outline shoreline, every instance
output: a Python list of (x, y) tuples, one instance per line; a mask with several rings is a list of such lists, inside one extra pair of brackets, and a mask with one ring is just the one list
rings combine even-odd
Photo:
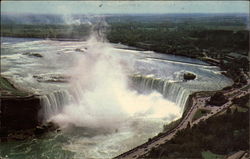
[[(157, 135), (151, 138), (146, 142), (142, 144), (137, 146), (132, 149), (121, 154), (113, 158), (115, 159), (126, 158), (130, 158), (145, 157), (148, 151), (153, 149), (151, 148), (157, 149), (158, 146), (167, 142), (174, 138), (176, 133), (177, 133), (182, 130), (184, 130), (195, 125), (204, 120), (212, 118), (217, 115), (224, 111), (225, 111), (232, 106), (232, 100), (241, 96), (249, 95), (250, 93), (249, 91), (234, 95), (234, 97), (227, 97), (228, 101), (229, 102), (227, 102), (221, 106), (208, 106), (210, 107), (214, 107), (215, 111), (214, 109), (208, 116), (203, 116), (196, 120), (192, 121), (188, 121), (187, 119), (191, 117), (191, 120), (194, 116), (194, 112), (195, 112), (199, 109), (197, 105), (198, 104), (200, 99), (204, 99), (204, 97), (207, 101), (211, 96), (206, 94), (208, 92), (212, 94), (214, 94), (217, 92), (224, 91), (224, 94), (227, 94), (233, 91), (224, 90), (220, 90), (216, 91), (204, 91), (196, 92), (192, 93), (189, 97), (190, 103), (186, 103), (185, 107), (190, 106), (183, 113), (182, 117), (178, 120), (177, 118), (177, 122), (176, 126), (164, 132), (161, 132)], [(249, 86), (249, 84), (248, 84), (238, 89), (240, 90), (244, 88), (245, 87)], [(164, 138), (163, 143), (159, 144), (163, 140)], [(203, 106), (206, 106), (206, 102), (205, 105)], [(168, 125), (171, 124), (170, 122)]]
[[(117, 43), (109, 41), (108, 42), (116, 45), (119, 44), (129, 47), (125, 49), (141, 51), (152, 51), (158, 54), (172, 55), (175, 56), (185, 57), (193, 59), (199, 60), (208, 64), (210, 64), (207, 66), (218, 66), (221, 70), (221, 66), (220, 68), (219, 63), (215, 63), (212, 58), (207, 59), (203, 57), (196, 57), (182, 54), (174, 53), (170, 53), (158, 52), (157, 50), (153, 49), (149, 49), (132, 45), (131, 45), (124, 43), (120, 43), (122, 42)], [(89, 38), (52, 38), (40, 37), (36, 37), (18, 36), (9, 36), (1, 35), (1, 37), (10, 38), (22, 38), (39, 39), (45, 40), (60, 41), (66, 41), (71, 42), (78, 41), (76, 42), (84, 41)], [(215, 58), (214, 60), (216, 60)], [(179, 62), (178, 60), (177, 62)]]
[[(140, 51), (152, 51), (159, 54), (164, 54), (176, 56), (186, 57), (194, 59), (197, 59), (202, 61), (204, 61), (196, 57), (192, 56), (185, 55), (176, 53), (170, 53), (158, 52), (158, 51), (153, 49), (149, 49), (145, 48), (132, 45), (124, 43), (119, 42), (117, 43), (118, 42), (113, 42), (108, 40), (109, 43), (116, 44), (116, 45), (119, 44), (129, 47), (130, 48), (126, 48), (128, 49)], [(88, 39), (89, 38), (83, 37), (85, 38), (66, 38), (62, 37), (58, 38), (39, 37), (35, 37), (21, 36), (14, 36), (16, 35), (11, 36), (1, 35), (1, 37), (8, 38), (21, 38), (38, 39), (46, 40), (59, 41), (70, 41), (68, 42), (73, 41), (71, 42), (76, 41), (84, 41)], [(204, 62), (206, 62), (205, 60)]]
[[(173, 122), (177, 122), (175, 127), (171, 128), (168, 130), (164, 132), (164, 129), (163, 131), (158, 133), (159, 134), (151, 138), (149, 138), (149, 140), (142, 144), (135, 147), (130, 150), (123, 153), (113, 158), (116, 159), (117, 159), (125, 157), (130, 153), (131, 153), (138, 149), (143, 148), (149, 144), (150, 144), (157, 140), (169, 135), (175, 131), (184, 120), (187, 115), (192, 107), (194, 103), (193, 101), (193, 97), (194, 99), (196, 95), (205, 91), (198, 91), (200, 92), (195, 92), (189, 95), (189, 96), (185, 105), (184, 110), (181, 117), (180, 118), (173, 121), (165, 125), (168, 125), (172, 123)], [(209, 92), (218, 92), (216, 91), (206, 91)]]
[[(198, 96), (196, 95), (202, 93), (208, 94), (206, 93), (212, 93), (214, 94), (218, 92), (224, 91), (228, 93), (231, 89), (229, 91), (225, 88), (230, 88), (237, 89), (237, 87), (235, 87), (235, 83), (236, 84), (233, 78), (226, 73), (227, 74), (222, 74), (233, 81), (233, 84), (230, 86), (225, 87), (220, 90), (214, 91), (203, 91), (195, 92), (189, 95), (187, 102), (186, 102), (184, 110), (182, 115), (181, 118), (178, 119), (167, 124), (168, 125), (172, 123), (173, 122), (177, 122), (176, 126), (170, 129), (165, 132), (159, 132), (159, 134), (151, 138), (146, 142), (142, 144), (137, 146), (132, 149), (121, 154), (115, 157), (114, 158), (114, 159), (123, 158), (127, 158), (132, 153), (139, 149), (147, 147), (150, 144), (157, 140), (167, 136), (174, 132), (176, 128), (177, 130), (184, 121), (185, 123), (185, 119), (190, 110), (191, 112), (194, 106), (193, 99), (197, 100), (194, 98)], [(223, 70), (220, 63), (216, 63), (212, 60), (205, 60), (201, 57), (192, 57), (188, 56), (178, 55), (179, 56), (191, 58), (200, 60), (206, 63), (210, 64), (210, 66), (216, 66), (220, 68), (221, 72), (227, 71), (226, 72), (231, 71), (229, 70)], [(135, 155), (131, 157), (134, 158), (141, 157), (143, 156), (139, 156)], [(147, 50), (146, 48), (146, 51), (153, 51), (156, 53), (158, 53), (153, 50)], [(250, 84), (248, 83), (244, 85), (243, 86), (242, 88)], [(161, 54), (167, 54), (169, 53), (160, 53)], [(176, 54), (168, 54), (170, 55), (174, 55)], [(217, 114), (221, 113), (219, 112), (215, 113)], [(134, 47), (136, 46), (132, 46), (130, 47)], [(207, 95), (210, 96), (211, 98), (211, 95)], [(147, 150), (147, 149), (148, 148), (144, 149)], [(125, 45), (127, 44), (122, 44)], [(169, 141), (164, 141), (167, 142)]]
[[(176, 126), (164, 132), (164, 130), (157, 135), (151, 138), (146, 142), (133, 148), (132, 149), (121, 154), (113, 158), (116, 159), (121, 158), (125, 158), (131, 153), (132, 153), (141, 148), (145, 148), (148, 145), (152, 143), (157, 140), (169, 135), (175, 131), (185, 120), (185, 118), (191, 109), (192, 110), (194, 104), (193, 101), (197, 95), (197, 94), (201, 93), (205, 93), (206, 94), (209, 92), (209, 94), (212, 93), (214, 94), (218, 92), (225, 91), (226, 91), (225, 88), (231, 87), (233, 88), (235, 84), (235, 83), (234, 79), (226, 74), (222, 74), (224, 75), (228, 78), (230, 78), (233, 82), (234, 83), (230, 86), (225, 87), (220, 90), (215, 91), (201, 91), (190, 94), (185, 105), (183, 113), (181, 117), (181, 118), (175, 120), (165, 125), (168, 125), (172, 123), (173, 122), (178, 122), (173, 124), (177, 125)], [(223, 70), (221, 67), (220, 63), (215, 62), (213, 61), (217, 61), (214, 59), (210, 60), (205, 60), (205, 58), (201, 57), (191, 57), (187, 55), (186, 56), (182, 55), (165, 53), (161, 53), (157, 52), (154, 50), (149, 50), (144, 48), (138, 48), (146, 51), (154, 51), (155, 53), (171, 55), (175, 55), (183, 57), (194, 58), (192, 59), (197, 59), (204, 62), (209, 64), (211, 66), (216, 66), (220, 68), (221, 72), (225, 72), (224, 71), (228, 72), (228, 70)], [(137, 48), (138, 47), (134, 46), (123, 44), (124, 45), (129, 46), (135, 48)], [(139, 157), (141, 156), (133, 156), (133, 158)], [(248, 85), (247, 83), (246, 85)], [(186, 129), (185, 127), (184, 129)]]

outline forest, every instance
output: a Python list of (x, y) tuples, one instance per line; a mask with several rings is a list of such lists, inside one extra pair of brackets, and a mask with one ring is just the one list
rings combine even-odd
[(152, 149), (147, 156), (147, 158), (202, 158), (202, 152), (206, 152), (209, 151), (215, 154), (223, 156), (240, 150), (247, 150), (249, 147), (249, 139), (248, 135), (249, 131), (249, 108), (247, 112), (239, 112), (236, 108), (233, 112), (229, 107), (227, 111), (224, 115), (218, 115), (205, 121), (199, 123), (191, 128), (190, 127), (186, 129), (179, 131), (173, 139), (160, 146), (156, 149)]

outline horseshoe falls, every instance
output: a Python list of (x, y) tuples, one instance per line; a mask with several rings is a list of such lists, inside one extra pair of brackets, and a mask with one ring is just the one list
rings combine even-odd
[[(52, 121), (59, 124), (62, 131), (55, 133), (50, 133), (39, 139), (20, 142), (5, 143), (0, 147), (12, 158), (37, 158), (41, 156), (48, 158), (111, 158), (145, 142), (151, 137), (155, 136), (163, 129), (163, 125), (177, 119), (181, 116), (189, 95), (194, 92), (219, 90), (232, 84), (232, 81), (220, 73), (220, 69), (198, 60), (184, 57), (161, 54), (150, 51), (141, 51), (124, 45), (98, 41), (94, 36), (86, 41), (57, 41), (38, 39), (2, 37), (1, 46), (1, 74), (16, 82), (17, 85), (39, 96), (42, 107), (39, 114), (42, 122)], [(197, 77), (193, 80), (183, 80), (184, 73), (192, 73)], [(13, 150), (8, 149), (14, 146)], [(37, 58), (37, 54), (42, 55)]]

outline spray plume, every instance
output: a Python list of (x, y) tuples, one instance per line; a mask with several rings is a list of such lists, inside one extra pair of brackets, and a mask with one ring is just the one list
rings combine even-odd
[(128, 88), (128, 75), (132, 74), (134, 63), (134, 59), (125, 59), (121, 57), (112, 49), (112, 45), (106, 42), (104, 35), (107, 25), (102, 18), (102, 20), (94, 26), (92, 35), (85, 44), (87, 51), (79, 60), (71, 73), (72, 79), (70, 83), (72, 95), (74, 99), (69, 105), (65, 106), (61, 113), (51, 118), (51, 120), (57, 123), (63, 127), (73, 124), (80, 127), (99, 128), (118, 128), (126, 121), (141, 118), (165, 118), (169, 117), (174, 118), (179, 117), (181, 112), (180, 108), (173, 103), (163, 98), (161, 94), (154, 92), (147, 95), (140, 94)]

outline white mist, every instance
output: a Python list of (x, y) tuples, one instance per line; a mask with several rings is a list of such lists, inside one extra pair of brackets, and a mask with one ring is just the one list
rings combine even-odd
[[(54, 116), (49, 120), (58, 123), (65, 132), (77, 131), (73, 128), (72, 130), (72, 125), (81, 129), (82, 137), (76, 137), (72, 136), (70, 143), (63, 147), (72, 152), (76, 152), (74, 158), (112, 158), (146, 141), (150, 137), (154, 136), (162, 130), (164, 124), (181, 116), (181, 108), (168, 100), (164, 99), (162, 95), (156, 92), (147, 95), (139, 94), (128, 87), (128, 78), (133, 72), (135, 59), (131, 58), (124, 58), (113, 49), (111, 44), (98, 41), (97, 36), (92, 36), (88, 41), (83, 43), (82, 49), (87, 50), (78, 56), (78, 60), (70, 73), (71, 77), (69, 94), (71, 95), (71, 102), (63, 108), (62, 112)], [(95, 136), (89, 137), (85, 135), (85, 130), (89, 131), (98, 132)]]
[(123, 122), (132, 118), (165, 118), (169, 116), (177, 118), (182, 114), (180, 108), (173, 103), (166, 100), (160, 94), (155, 92), (148, 95), (137, 94), (135, 91), (128, 89), (128, 76), (131, 71), (133, 64), (133, 59), (126, 60), (119, 57), (119, 55), (112, 51), (111, 46), (107, 43), (99, 42), (95, 36), (93, 36), (86, 43), (87, 51), (79, 60), (72, 74), (71, 87), (74, 94), (74, 102), (64, 108), (62, 113), (53, 117), (52, 120), (58, 123), (64, 127), (69, 124), (73, 124), (80, 127), (101, 128), (112, 128), (119, 129)]

